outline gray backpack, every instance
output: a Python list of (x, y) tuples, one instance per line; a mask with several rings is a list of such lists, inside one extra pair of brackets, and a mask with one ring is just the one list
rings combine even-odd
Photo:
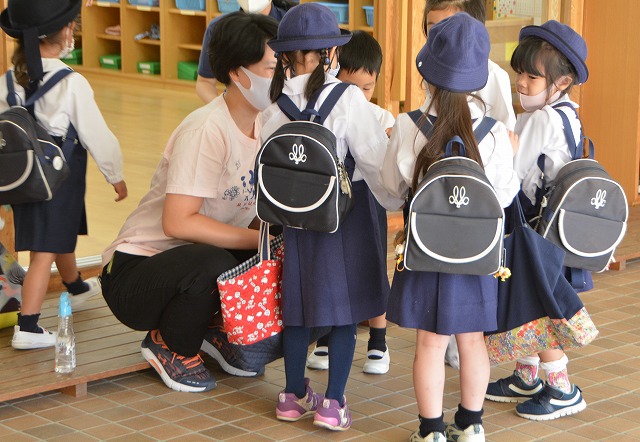
[(552, 187), (546, 189), (544, 173), (544, 154), (539, 157), (538, 166), (542, 172), (543, 193), (540, 199), (540, 216), (536, 231), (566, 252), (564, 266), (593, 271), (603, 271), (607, 266), (616, 248), (623, 238), (627, 228), (628, 208), (626, 196), (622, 188), (594, 158), (593, 144), (589, 138), (589, 158), (582, 158), (583, 148), (583, 136), (577, 147), (567, 115), (557, 108), (564, 105), (576, 111), (570, 103), (563, 103), (554, 106), (562, 118), (567, 142), (572, 153), (572, 160), (561, 168)]
[[(413, 271), (426, 271), (459, 274), (486, 275), (498, 272), (503, 253), (504, 213), (495, 191), (479, 163), (465, 156), (464, 145), (460, 137), (455, 136), (446, 144), (444, 158), (433, 163), (427, 171), (411, 200), (406, 219), (407, 231), (404, 255), (404, 267)], [(496, 121), (487, 117), (479, 124), (474, 133), (479, 142), (487, 135)], [(433, 123), (422, 116), (420, 111), (408, 113), (427, 137)], [(459, 156), (452, 156), (454, 142), (459, 145)]]

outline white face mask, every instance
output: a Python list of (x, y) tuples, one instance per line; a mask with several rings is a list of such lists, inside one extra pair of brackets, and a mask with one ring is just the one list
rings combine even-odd
[[(544, 90), (538, 94), (531, 96), (524, 95), (519, 93), (519, 96), (521, 105), (525, 111), (530, 112), (541, 109), (547, 104), (547, 96), (548, 90)], [(550, 103), (556, 101), (559, 97), (560, 91), (555, 92), (548, 101)]]
[(242, 66), (239, 68), (248, 76), (251, 81), (251, 85), (249, 89), (245, 88), (239, 82), (233, 81), (248, 102), (259, 111), (261, 111), (265, 109), (272, 103), (269, 95), (269, 91), (272, 79), (269, 77), (264, 77), (257, 75)]
[(336, 78), (340, 70), (340, 65), (338, 61), (336, 68), (329, 67), (327, 70), (327, 74)]
[(266, 9), (271, 3), (271, 0), (237, 0), (242, 10), (249, 13), (259, 13)]
[(67, 57), (75, 48), (75, 40), (72, 35), (70, 44), (68, 40), (69, 39), (65, 39), (65, 47), (62, 48), (58, 56), (59, 59), (63, 59)]

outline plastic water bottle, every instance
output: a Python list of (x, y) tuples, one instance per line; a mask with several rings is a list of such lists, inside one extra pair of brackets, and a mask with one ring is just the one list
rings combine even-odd
[(55, 349), (55, 371), (58, 373), (69, 373), (73, 372), (76, 366), (75, 343), (75, 337), (73, 329), (73, 323), (71, 303), (67, 292), (63, 292), (60, 298), (59, 309), (58, 328)]

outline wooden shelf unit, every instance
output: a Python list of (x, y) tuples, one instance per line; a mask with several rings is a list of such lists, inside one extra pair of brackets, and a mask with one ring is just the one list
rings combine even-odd
[[(120, 3), (98, 1), (89, 7), (82, 5), (82, 33), (81, 44), (83, 51), (83, 61), (81, 65), (73, 65), (73, 69), (94, 74), (103, 74), (118, 78), (147, 80), (174, 85), (193, 87), (193, 83), (187, 80), (179, 80), (177, 65), (180, 61), (198, 61), (205, 29), (210, 20), (220, 15), (216, 0), (206, 0), (204, 11), (178, 9), (175, 0), (160, 0), (159, 6), (148, 6), (132, 5), (126, 0), (120, 0)], [(120, 54), (122, 58), (121, 70), (100, 68), (100, 55)], [(156, 75), (138, 73), (137, 62), (160, 61), (160, 74)], [(135, 40), (135, 36), (148, 31), (154, 23), (160, 25), (160, 40), (146, 38)], [(105, 34), (105, 28), (120, 24), (121, 36)]]
[[(82, 5), (82, 34), (78, 40), (83, 50), (83, 60), (81, 65), (72, 65), (78, 71), (123, 78), (156, 81), (167, 84), (193, 86), (189, 80), (179, 80), (177, 65), (180, 61), (198, 61), (205, 30), (210, 20), (221, 15), (217, 0), (205, 0), (205, 11), (186, 10), (177, 8), (175, 0), (160, 0), (159, 6), (141, 6), (128, 4), (128, 0), (120, 0), (120, 3), (98, 1), (89, 7)], [(349, 22), (340, 26), (352, 30), (364, 30), (374, 34), (374, 27), (367, 25), (365, 10), (361, 6), (374, 6), (374, 0), (348, 0), (349, 8)], [(121, 54), (121, 70), (106, 69), (100, 67), (100, 55)], [(137, 70), (137, 62), (160, 61), (160, 75), (139, 74)], [(147, 38), (135, 41), (134, 36), (150, 30), (152, 24), (160, 24), (160, 41)], [(121, 36), (105, 34), (105, 28), (120, 24)], [(344, 3), (344, 1), (326, 0), (333, 3)], [(313, 0), (300, 0), (304, 3)]]

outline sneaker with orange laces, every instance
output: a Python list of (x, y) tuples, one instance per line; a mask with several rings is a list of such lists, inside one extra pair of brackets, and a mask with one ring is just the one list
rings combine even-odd
[(183, 392), (202, 392), (211, 390), (217, 386), (215, 378), (211, 374), (205, 367), (201, 358), (199, 355), (188, 358), (171, 351), (164, 343), (158, 340), (158, 330), (153, 330), (148, 332), (141, 345), (141, 351), (142, 355), (158, 373), (166, 385), (173, 390)]

